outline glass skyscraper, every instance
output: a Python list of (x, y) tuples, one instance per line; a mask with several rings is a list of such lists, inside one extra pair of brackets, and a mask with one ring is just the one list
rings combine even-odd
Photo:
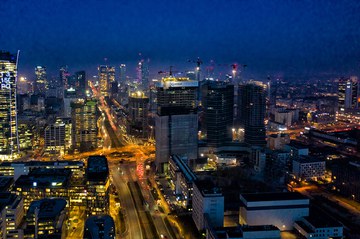
[(19, 149), (18, 144), (17, 122), (16, 99), (17, 59), (17, 55), (13, 55), (8, 52), (0, 52), (0, 160), (10, 160), (14, 158)]

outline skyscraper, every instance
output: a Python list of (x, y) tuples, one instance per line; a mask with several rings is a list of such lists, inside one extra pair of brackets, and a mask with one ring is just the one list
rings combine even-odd
[(168, 164), (170, 155), (175, 154), (182, 156), (186, 156), (190, 159), (194, 159), (197, 158), (197, 143), (198, 123), (197, 104), (196, 106), (198, 82), (196, 81), (192, 81), (188, 78), (176, 78), (171, 76), (162, 79), (161, 81), (157, 83), (157, 112), (155, 118), (156, 157), (155, 162), (158, 171), (162, 172), (167, 171)]
[(231, 141), (232, 137), (233, 119), (234, 95), (234, 86), (222, 82), (206, 81), (204, 85), (203, 84), (201, 88), (202, 94), (202, 104), (203, 108), (204, 116), (202, 124), (202, 133), (206, 136), (206, 141), (209, 146), (219, 146), (223, 143), (227, 141)]
[(68, 71), (68, 66), (62, 66), (59, 71), (59, 74), (60, 80), (62, 83), (63, 89), (65, 90), (69, 89), (70, 86), (69, 85), (68, 79), (70, 75)]
[(42, 66), (38, 66), (35, 68), (35, 72), (36, 78), (34, 84), (34, 92), (37, 94), (44, 94), (45, 92), (48, 88), (48, 84), (46, 72), (46, 67)]
[(357, 77), (352, 77), (348, 78), (343, 78), (339, 80), (338, 85), (338, 102), (339, 112), (343, 112), (347, 110), (355, 109), (359, 109), (360, 103), (360, 86), (359, 81)]
[(145, 90), (147, 90), (149, 86), (149, 68), (148, 66), (149, 60), (146, 61), (142, 59), (138, 63), (137, 72), (137, 76), (139, 85), (142, 85), (142, 89)]
[(245, 143), (246, 143), (252, 146), (266, 146), (266, 133), (264, 119), (265, 119), (266, 105), (266, 85), (260, 82), (254, 81), (247, 82), (249, 83), (239, 85), (238, 94), (238, 115), (237, 115), (240, 125), (244, 126), (245, 132)]
[(76, 93), (78, 97), (84, 98), (86, 94), (86, 87), (87, 83), (86, 79), (86, 75), (85, 71), (79, 71), (75, 73), (75, 85)]
[(129, 123), (128, 130), (129, 134), (142, 138), (146, 139), (148, 136), (149, 129), (148, 122), (148, 112), (149, 98), (145, 96), (144, 92), (138, 91), (130, 94), (129, 98), (128, 109), (130, 121)]
[(98, 67), (98, 73), (100, 89), (101, 94), (105, 97), (109, 96), (110, 86), (111, 82), (114, 82), (115, 80), (115, 67), (112, 66), (102, 65)]
[(82, 152), (92, 150), (97, 147), (97, 102), (94, 100), (88, 100), (80, 99), (74, 102), (71, 102), (71, 106), (72, 130), (73, 130), (72, 134), (72, 138), (73, 146), (74, 150)]
[(126, 66), (125, 64), (121, 64), (120, 67), (120, 71), (119, 80), (121, 84), (124, 84), (126, 80)]
[(12, 160), (19, 149), (18, 142), (17, 122), (16, 99), (17, 68), (17, 55), (13, 55), (8, 52), (4, 52), (0, 51), (0, 160)]

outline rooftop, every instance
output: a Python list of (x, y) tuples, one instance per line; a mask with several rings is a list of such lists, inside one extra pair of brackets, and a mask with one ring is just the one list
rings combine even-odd
[(203, 179), (199, 180), (199, 179), (195, 181), (195, 183), (197, 187), (204, 197), (216, 197), (223, 196), (221, 188), (217, 187), (216, 186), (211, 180), (207, 179)]
[(61, 214), (61, 213), (65, 208), (67, 203), (65, 199), (60, 198), (56, 198), (48, 199), (50, 198), (45, 198), (45, 199), (34, 201), (31, 203), (27, 213), (28, 216), (33, 216), (35, 212), (35, 209), (38, 208), (39, 212), (38, 216), (40, 220), (43, 219), (48, 219), (52, 220)]
[(62, 188), (67, 187), (69, 181), (71, 176), (71, 171), (68, 169), (36, 169), (31, 171), (28, 175), (22, 175), (16, 180), (15, 184), (15, 188)]
[(270, 193), (255, 193), (241, 194), (240, 196), (244, 198), (247, 202), (267, 201), (275, 201), (294, 200), (301, 200), (308, 199), (307, 197), (297, 192), (278, 192), (274, 193), (272, 192)]
[(115, 238), (115, 227), (113, 219), (108, 215), (99, 215), (95, 216), (88, 217), (85, 223), (84, 238), (85, 239), (111, 239)]
[(107, 159), (105, 156), (102, 156), (98, 155), (100, 156), (90, 156), (88, 157), (87, 166), (87, 170), (86, 168), (87, 173), (87, 177), (89, 181), (102, 181), (106, 180), (109, 174), (108, 164)]

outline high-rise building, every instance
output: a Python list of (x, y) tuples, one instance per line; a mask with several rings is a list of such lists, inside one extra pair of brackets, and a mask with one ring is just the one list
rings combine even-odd
[(86, 87), (87, 83), (86, 79), (86, 75), (85, 71), (79, 71), (75, 73), (75, 87), (77, 96), (83, 98), (86, 96)]
[(45, 129), (45, 135), (44, 139), (45, 145), (45, 153), (49, 155), (58, 155), (62, 156), (68, 153), (68, 152), (71, 147), (71, 130), (72, 126), (71, 121), (70, 119), (64, 119), (58, 118), (54, 124), (52, 124), (48, 125)]
[(62, 83), (64, 91), (65, 90), (69, 89), (70, 85), (69, 87), (69, 77), (70, 75), (68, 71), (68, 66), (62, 66), (60, 69), (59, 73), (60, 75), (60, 80)]
[(148, 123), (148, 114), (149, 98), (145, 96), (144, 92), (140, 91), (130, 93), (128, 106), (129, 118), (130, 119), (128, 129), (129, 134), (142, 138), (146, 139), (148, 136), (149, 131), (148, 128), (149, 128)]
[(115, 67), (112, 66), (102, 65), (98, 67), (98, 75), (99, 79), (100, 91), (101, 93), (104, 97), (109, 96), (110, 86), (111, 82), (114, 82), (115, 80)]
[(350, 110), (359, 109), (360, 105), (360, 86), (359, 81), (357, 77), (352, 77), (348, 78), (343, 78), (339, 80), (338, 85), (338, 102), (339, 112), (343, 112), (347, 110)]
[(219, 146), (224, 142), (232, 140), (233, 116), (234, 98), (234, 86), (226, 83), (210, 81), (206, 81), (201, 90), (202, 92), (203, 119), (202, 126), (202, 134), (205, 135), (206, 141), (209, 146)]
[(138, 84), (141, 85), (143, 90), (147, 90), (149, 86), (149, 69), (148, 64), (149, 60), (145, 61), (143, 59), (138, 62), (137, 72)]
[(0, 156), (1, 160), (10, 160), (14, 158), (19, 149), (18, 143), (17, 120), (16, 90), (17, 90), (16, 84), (17, 82), (17, 56), (13, 55), (8, 52), (0, 52)]
[(38, 66), (35, 68), (35, 72), (36, 78), (34, 84), (34, 92), (37, 94), (44, 94), (45, 92), (48, 88), (48, 84), (46, 71), (46, 67), (42, 66)]
[(249, 83), (239, 85), (238, 94), (238, 122), (245, 128), (244, 142), (252, 146), (266, 146), (266, 133), (264, 119), (265, 121), (266, 103), (266, 87), (263, 83), (254, 81), (247, 82)]
[(23, 220), (24, 214), (23, 200), (20, 196), (13, 194), (9, 192), (0, 192), (0, 238), (12, 239), (13, 238), (23, 238), (23, 229), (21, 229), (21, 225)]
[(109, 187), (110, 183), (109, 176), (109, 171), (107, 159), (105, 156), (90, 156), (87, 161), (86, 176), (86, 187), (87, 191), (86, 202), (86, 209), (87, 215), (100, 215), (106, 213), (108, 213), (109, 209)]
[(119, 80), (121, 84), (124, 84), (126, 80), (126, 66), (125, 64), (121, 64), (120, 67), (120, 71)]
[(196, 81), (192, 81), (188, 78), (176, 78), (171, 76), (162, 79), (156, 86), (157, 92), (157, 112), (155, 118), (156, 157), (155, 162), (158, 171), (162, 172), (167, 171), (169, 159), (170, 155), (176, 154), (180, 156), (186, 156), (190, 159), (194, 159), (197, 158), (197, 145), (198, 123), (197, 104), (196, 106), (198, 82)]
[(72, 137), (73, 149), (80, 152), (92, 150), (97, 148), (97, 102), (94, 100), (88, 100), (80, 99), (71, 103), (72, 133)]

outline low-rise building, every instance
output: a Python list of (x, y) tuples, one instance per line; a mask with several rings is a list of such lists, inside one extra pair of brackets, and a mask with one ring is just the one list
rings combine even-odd
[(297, 231), (303, 236), (307, 239), (326, 239), (330, 238), (335, 239), (339, 239), (343, 238), (343, 227), (340, 223), (329, 217), (322, 215), (317, 214), (317, 216), (310, 216), (302, 218), (295, 222), (294, 226)]
[(24, 200), (24, 207), (26, 211), (32, 202), (36, 200), (40, 200), (46, 198), (63, 198), (68, 201), (70, 200), (69, 189), (71, 174), (71, 170), (47, 169), (35, 169), (27, 175), (23, 175), (18, 178), (15, 183), (14, 187), (14, 191), (17, 195), (21, 196)]
[(27, 225), (24, 231), (24, 238), (28, 239), (33, 238), (43, 239), (48, 238), (57, 238), (61, 239), (63, 231), (65, 231), (66, 224), (64, 223), (67, 217), (66, 207), (67, 203), (64, 199), (57, 198), (51, 199), (48, 198), (36, 201), (33, 201), (30, 206), (26, 216), (26, 221)]
[(37, 169), (68, 169), (72, 171), (72, 176), (78, 178), (82, 178), (84, 174), (85, 169), (84, 168), (84, 163), (81, 161), (25, 161), (21, 162), (20, 160), (15, 162), (6, 162), (0, 163), (0, 173), (1, 175), (13, 177), (15, 181), (22, 175), (28, 175), (32, 170)]
[(316, 180), (325, 176), (326, 162), (317, 158), (306, 156), (308, 157), (302, 156), (301, 157), (295, 158), (294, 157), (293, 162), (292, 173), (298, 178), (306, 180), (311, 179)]
[(360, 163), (356, 162), (350, 162), (346, 163), (342, 162), (338, 162), (333, 165), (332, 170), (332, 180), (334, 188), (337, 192), (347, 197), (349, 197), (353, 199), (353, 200), (360, 201)]
[(206, 239), (280, 239), (280, 230), (276, 227), (272, 225), (255, 226), (251, 226), (246, 225), (242, 226), (231, 227), (217, 228), (211, 228), (206, 230)]
[(290, 138), (288, 134), (270, 134), (268, 138), (268, 147), (272, 150), (277, 150), (284, 149), (285, 145), (290, 143)]
[(172, 180), (175, 187), (175, 193), (183, 203), (183, 207), (187, 207), (191, 206), (192, 202), (193, 190), (193, 183), (196, 179), (196, 175), (194, 174), (190, 168), (186, 163), (187, 158), (183, 158), (177, 155), (174, 155), (170, 157), (169, 164), (169, 172)]
[(221, 192), (220, 188), (216, 187), (211, 181), (207, 180), (196, 180), (193, 185), (193, 196), (192, 205), (193, 209), (192, 213), (192, 217), (198, 230), (201, 231), (205, 229), (205, 215), (208, 219), (208, 222), (214, 227), (222, 227), (224, 219), (224, 197)]
[(23, 202), (22, 198), (14, 194), (7, 192), (3, 193), (0, 193), (0, 225), (1, 229), (0, 234), (0, 238), (13, 239), (23, 239), (23, 230), (19, 227), (22, 221), (24, 216), (24, 211)]
[(286, 145), (284, 149), (289, 152), (290, 152), (291, 157), (308, 156), (309, 154), (309, 148), (308, 146), (296, 141), (292, 141), (287, 145)]
[(297, 192), (284, 192), (282, 193), (259, 193), (241, 194), (240, 199), (242, 204), (240, 208), (239, 219), (239, 225), (246, 225), (254, 226), (258, 225), (273, 225), (279, 228), (281, 231), (286, 230), (292, 230), (295, 221), (305, 216), (309, 216), (309, 199)]

